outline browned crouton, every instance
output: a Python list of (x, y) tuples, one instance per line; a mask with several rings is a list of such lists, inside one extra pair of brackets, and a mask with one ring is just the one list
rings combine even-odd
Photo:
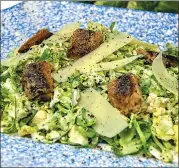
[[(139, 48), (136, 50), (137, 54), (140, 54), (144, 55), (145, 58), (147, 63), (152, 63), (155, 58), (156, 58), (159, 53), (151, 51), (147, 51), (141, 48)], [(179, 59), (176, 57), (168, 55), (164, 55), (163, 53), (162, 57), (163, 55), (163, 62), (164, 64), (167, 68), (173, 66), (171, 67), (176, 67), (178, 65), (179, 61)]]
[(50, 99), (52, 97), (54, 86), (53, 80), (51, 76), (51, 72), (52, 68), (50, 64), (44, 61), (45, 62), (33, 63), (27, 64), (25, 67), (25, 69), (22, 76), (22, 83), (26, 94), (29, 99), (36, 99), (45, 101)]
[(116, 79), (109, 83), (108, 88), (108, 96), (111, 104), (121, 112), (122, 114), (127, 115), (131, 113), (132, 112), (138, 112), (140, 109), (142, 101), (142, 95), (139, 86), (139, 79), (136, 75), (130, 74), (125, 74)]
[(52, 33), (46, 29), (41, 29), (43, 30), (38, 31), (34, 36), (29, 39), (19, 48), (18, 52), (20, 53), (24, 53), (28, 51), (32, 46), (40, 44), (42, 41), (48, 38), (54, 34)]
[(179, 59), (176, 57), (168, 55), (163, 55), (163, 60), (164, 64), (167, 68), (170, 67), (175, 67), (179, 65)]
[(139, 54), (144, 55), (146, 60), (148, 63), (152, 63), (153, 61), (156, 57), (158, 53), (150, 51), (147, 51), (141, 48), (139, 48), (136, 50), (137, 54)]
[(77, 59), (84, 56), (85, 55), (89, 53), (99, 47), (103, 41), (103, 36), (101, 32), (95, 32), (90, 30), (78, 29), (73, 33), (73, 34), (70, 41), (71, 46), (70, 47), (68, 53), (68, 57), (73, 59)]

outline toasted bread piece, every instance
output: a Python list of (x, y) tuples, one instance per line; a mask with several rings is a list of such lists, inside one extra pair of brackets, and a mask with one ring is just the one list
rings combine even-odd
[(125, 74), (121, 76), (117, 79), (109, 83), (108, 88), (108, 96), (111, 104), (121, 112), (122, 114), (127, 115), (131, 113), (132, 112), (138, 112), (140, 109), (142, 101), (142, 96), (139, 85), (139, 79), (136, 75), (129, 73), (130, 74)]
[(78, 29), (73, 33), (73, 34), (70, 40), (70, 45), (71, 45), (68, 52), (68, 57), (73, 59), (77, 59), (82, 57), (99, 47), (103, 41), (103, 34), (100, 32), (95, 32), (90, 30)]
[(51, 72), (52, 68), (50, 64), (44, 61), (43, 62), (35, 63), (31, 63), (26, 65), (25, 69), (22, 76), (22, 83), (26, 94), (29, 99), (36, 99), (44, 101), (50, 100), (52, 96), (54, 88), (54, 85), (53, 80), (51, 76)]
[[(144, 55), (147, 63), (152, 63), (155, 58), (156, 58), (159, 53), (151, 51), (147, 51), (141, 48), (139, 48), (136, 50), (137, 54), (141, 54)], [(164, 65), (168, 68), (169, 67), (174, 67), (178, 66), (179, 62), (179, 59), (176, 57), (168, 55), (163, 54), (162, 57), (163, 55), (163, 61)]]
[(28, 51), (32, 46), (40, 44), (42, 41), (48, 38), (54, 34), (52, 33), (48, 30), (46, 29), (41, 29), (43, 30), (39, 30), (34, 36), (30, 38), (19, 48), (18, 52), (20, 53), (24, 53)]

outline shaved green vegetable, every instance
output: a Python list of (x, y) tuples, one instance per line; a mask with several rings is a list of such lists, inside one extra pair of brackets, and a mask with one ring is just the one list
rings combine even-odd
[(141, 142), (139, 138), (136, 138), (132, 140), (128, 143), (127, 143), (119, 148), (115, 147), (113, 149), (115, 154), (119, 156), (123, 156), (136, 153), (140, 150), (142, 146)]
[(36, 128), (25, 125), (24, 126), (23, 125), (19, 131), (18, 129), (18, 135), (23, 136), (31, 134), (37, 131)]
[(70, 143), (83, 145), (87, 145), (88, 143), (88, 138), (81, 134), (79, 130), (77, 129), (80, 127), (76, 126), (73, 126), (68, 135), (69, 137), (69, 139)]
[(32, 121), (32, 122), (37, 124), (43, 121), (47, 118), (47, 112), (43, 110), (39, 110), (34, 117)]
[(153, 125), (155, 129), (156, 135), (159, 138), (163, 140), (167, 141), (173, 138), (174, 134), (174, 132), (172, 120), (170, 116), (168, 115), (161, 115), (163, 116), (155, 117), (153, 119)]
[(175, 147), (177, 153), (178, 151), (178, 125), (174, 125), (173, 129), (174, 129), (175, 134), (173, 138), (176, 144), (176, 149)]
[(115, 22), (112, 22), (109, 28), (112, 32), (115, 26)]
[(142, 144), (144, 148), (145, 153), (146, 151), (146, 139), (140, 127), (140, 126), (135, 118), (134, 117), (133, 122), (134, 126), (141, 140)]
[(152, 64), (152, 70), (154, 75), (160, 84), (169, 91), (177, 96), (178, 96), (178, 80), (174, 77), (173, 77), (168, 73), (166, 68), (165, 67), (163, 63), (162, 57), (162, 53), (160, 53), (155, 59)]
[(89, 21), (87, 24), (88, 31), (89, 30), (95, 31), (99, 31), (102, 32), (104, 34), (111, 32), (109, 31), (111, 30), (107, 27), (97, 22), (95, 22)]
[(76, 70), (78, 70), (81, 72), (85, 72), (90, 70), (93, 66), (94, 65), (105, 58), (106, 57), (111, 54), (118, 49), (129, 43), (132, 39), (129, 35), (122, 33), (116, 35), (112, 34), (111, 34), (110, 38), (102, 44), (95, 50), (91, 52), (85, 56), (79, 59), (72, 65), (58, 71), (58, 73), (52, 73), (53, 78), (58, 82), (65, 82), (71, 75), (75, 73)]
[(105, 136), (111, 138), (118, 134), (128, 126), (128, 124), (125, 117), (115, 108), (102, 96), (102, 95), (93, 89), (92, 88), (85, 90), (81, 95), (79, 105), (82, 109), (83, 107), (90, 112), (96, 117), (96, 124), (94, 127), (95, 131), (99, 134), (103, 136)]
[(149, 152), (156, 158), (159, 160), (162, 160), (162, 156), (160, 151), (154, 147), (152, 146), (149, 147)]
[(178, 45), (174, 45), (174, 44), (167, 43), (166, 46), (166, 50), (162, 52), (164, 53), (162, 54), (174, 56), (175, 57), (179, 57), (179, 54)]
[(167, 162), (172, 162), (173, 158), (173, 156), (171, 150), (169, 150), (166, 148), (165, 147), (155, 136), (156, 135), (152, 135), (152, 137), (155, 143), (158, 147), (159, 150), (156, 151), (155, 149), (153, 152), (154, 147), (151, 152), (150, 149), (151, 151), (151, 146), (149, 151), (153, 156), (154, 156), (159, 159), (162, 159), (162, 161)]

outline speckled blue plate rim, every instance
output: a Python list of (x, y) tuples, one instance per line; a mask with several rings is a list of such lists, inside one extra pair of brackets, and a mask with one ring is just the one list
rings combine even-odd
[[(76, 8), (79, 16), (75, 16), (74, 20), (80, 19), (86, 22), (91, 15), (90, 12), (94, 13), (99, 17), (94, 19), (95, 20), (107, 25), (118, 19), (117, 14), (122, 18), (119, 20), (121, 25), (117, 24), (116, 29), (123, 31), (130, 30), (129, 32), (140, 39), (146, 41), (153, 42), (161, 46), (168, 41), (178, 44), (178, 40), (175, 35), (178, 34), (177, 23), (176, 19), (178, 16), (174, 14), (139, 11), (115, 8), (112, 7), (94, 6), (90, 4), (83, 4), (79, 2), (78, 3), (74, 2), (34, 2), (36, 8), (37, 7), (43, 11), (49, 7), (49, 11), (44, 12), (53, 17), (53, 12), (59, 8), (63, 12), (56, 16), (63, 16), (60, 24), (58, 19), (53, 21), (52, 24), (48, 23), (30, 26), (27, 28), (27, 24), (22, 24), (23, 27), (20, 30), (18, 24), (22, 23), (17, 19), (26, 19), (27, 8), (23, 7), (27, 4), (33, 5), (29, 2), (22, 2), (12, 7), (2, 10), (2, 22), (5, 25), (3, 29), (1, 47), (3, 47), (1, 54), (4, 59), (11, 48), (19, 46), (25, 39), (19, 41), (20, 33), (25, 32), (25, 38), (30, 37), (39, 27), (46, 26), (51, 30), (57, 31), (62, 24), (71, 21), (70, 17), (74, 14), (73, 11), (65, 12), (65, 10)], [(150, 167), (177, 167), (177, 164), (166, 164), (158, 161), (137, 156), (116, 157), (113, 153), (92, 149), (81, 148), (77, 149), (71, 146), (57, 143), (49, 145), (38, 142), (34, 142), (30, 139), (26, 138), (9, 136), (10, 135), (1, 134), (1, 166), (4, 167), (76, 167)], [(15, 15), (14, 32), (10, 30), (12, 29), (9, 24), (8, 15), (14, 22), (13, 18)], [(146, 36), (140, 38), (141, 32), (135, 29), (140, 29), (140, 27), (147, 30), (152, 34), (146, 32)], [(158, 39), (164, 31), (166, 38), (164, 42), (160, 39)], [(158, 19), (155, 20), (155, 17), (163, 17), (162, 22)], [(59, 25), (53, 29), (53, 24), (57, 24)], [(114, 20), (108, 15), (113, 14)], [(3, 18), (3, 13), (6, 13), (6, 18)], [(148, 27), (141, 27), (144, 23)], [(39, 19), (45, 19), (42, 15)], [(17, 33), (16, 29), (19, 34), (15, 35), (12, 33)], [(18, 15), (17, 11), (23, 13)], [(130, 24), (125, 24), (126, 22), (130, 22)], [(135, 24), (136, 21), (140, 24)], [(130, 26), (134, 27), (132, 30)], [(79, 15), (84, 15), (83, 17)], [(157, 27), (156, 29), (155, 23)]]
[(6, 12), (4, 11), (13, 10), (11, 9), (16, 8), (21, 6), (25, 3), (22, 1), (10, 7), (3, 9), (1, 9), (1, 12)]

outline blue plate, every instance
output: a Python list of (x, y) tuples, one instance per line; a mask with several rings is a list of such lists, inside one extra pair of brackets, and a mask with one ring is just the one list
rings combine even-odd
[[(1, 57), (6, 58), (9, 51), (19, 46), (41, 28), (45, 27), (54, 32), (58, 30), (63, 25), (69, 22), (74, 22), (79, 21), (86, 23), (90, 20), (98, 22), (108, 26), (113, 22), (116, 22), (116, 29), (123, 32), (128, 32), (137, 38), (141, 40), (160, 45), (162, 48), (168, 42), (176, 44), (178, 43), (178, 14), (158, 13), (131, 10), (109, 7), (100, 7), (86, 4), (61, 1), (63, 2), (53, 1), (49, 2), (41, 1), (28, 1), (2, 11), (1, 36)], [(1, 134), (1, 166), (4, 167), (58, 167), (71, 166), (78, 167), (82, 166), (99, 167), (118, 167), (122, 166), (133, 167), (156, 167), (160, 166), (177, 167), (177, 164), (166, 164), (158, 161), (137, 156), (130, 156), (119, 158), (112, 153), (93, 149), (84, 149), (86, 148), (76, 149), (71, 146), (56, 143), (52, 145), (34, 142), (30, 139)]]

